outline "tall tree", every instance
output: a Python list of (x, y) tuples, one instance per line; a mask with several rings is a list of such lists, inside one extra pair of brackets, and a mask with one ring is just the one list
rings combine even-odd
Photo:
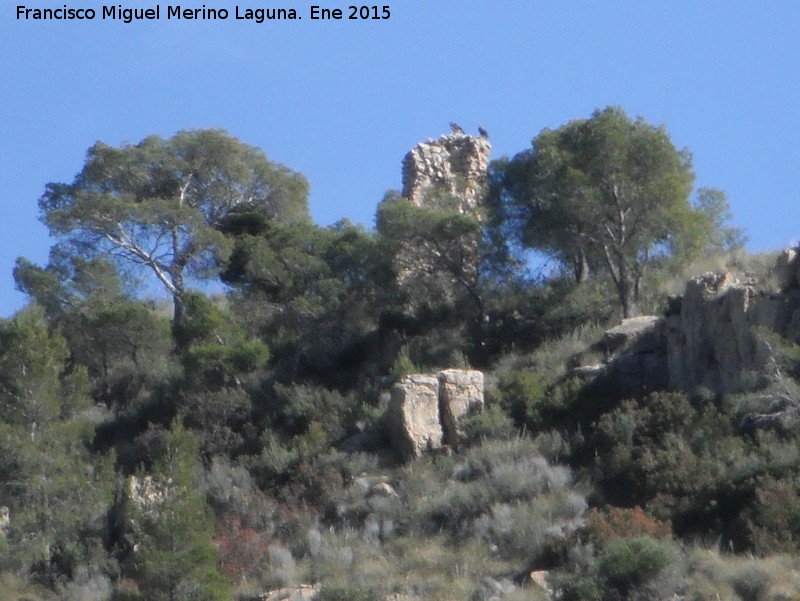
[(591, 118), (572, 121), (556, 130), (545, 129), (532, 141), (532, 148), (519, 154), (508, 164), (504, 184), (511, 215), (516, 222), (520, 239), (525, 245), (554, 255), (574, 268), (577, 280), (583, 279), (592, 264), (600, 267), (612, 278), (625, 318), (636, 314), (643, 273), (653, 256), (673, 244), (680, 232), (697, 217), (688, 200), (692, 188), (693, 176), (690, 153), (675, 148), (664, 128), (651, 125), (641, 118), (632, 121), (621, 108), (610, 107), (594, 112)]
[(116, 508), (116, 516), (129, 542), (133, 543), (123, 564), (123, 573), (134, 577), (138, 585), (138, 594), (129, 598), (153, 601), (221, 601), (230, 598), (227, 582), (217, 568), (217, 551), (213, 544), (214, 517), (203, 496), (196, 488), (197, 473), (200, 468), (197, 440), (177, 423), (166, 436), (164, 447), (153, 468), (153, 474), (139, 473), (135, 479), (129, 479)]
[(478, 322), (483, 318), (485, 310), (480, 288), (481, 280), (481, 263), (483, 252), (481, 223), (477, 215), (460, 213), (457, 209), (458, 198), (437, 194), (427, 197), (425, 206), (416, 206), (405, 198), (388, 195), (378, 207), (377, 228), (381, 241), (394, 257), (394, 268), (400, 290), (407, 296), (412, 307), (435, 305), (458, 305), (465, 299)]
[(147, 301), (133, 299), (123, 291), (119, 274), (111, 262), (103, 258), (86, 261), (79, 257), (51, 257), (50, 265), (43, 269), (22, 258), (18, 259), (14, 272), (17, 287), (30, 296), (44, 311), (48, 328), (61, 334), (67, 343), (69, 352), (68, 366), (86, 366), (92, 385), (92, 398), (120, 411), (151, 384), (166, 376), (169, 371), (172, 346), (168, 320), (156, 313)]
[(742, 247), (747, 242), (747, 237), (741, 229), (730, 225), (732, 217), (727, 197), (724, 191), (713, 188), (704, 187), (697, 190), (694, 202), (695, 210), (701, 218), (701, 232), (699, 248), (704, 252), (709, 254), (718, 253), (726, 253)]
[(87, 257), (110, 254), (124, 268), (146, 268), (172, 297), (174, 304), (173, 326), (179, 327), (183, 320), (187, 278), (205, 276), (214, 273), (226, 251), (225, 238), (215, 229), (221, 220), (233, 211), (245, 208), (281, 222), (306, 221), (308, 184), (303, 176), (269, 160), (260, 150), (242, 143), (219, 129), (183, 131), (168, 139), (151, 135), (138, 144), (115, 148), (99, 142), (89, 149), (85, 165), (72, 184), (50, 183), (39, 202), (43, 220), (67, 252)]
[(273, 354), (273, 366), (282, 378), (296, 379), (312, 373), (325, 378), (331, 377), (339, 382), (351, 376), (358, 363), (351, 353), (361, 349), (377, 328), (381, 310), (385, 305), (391, 278), (375, 235), (346, 221), (324, 228), (309, 224), (277, 224), (251, 214), (239, 213), (232, 216), (221, 229), (234, 240), (234, 249), (221, 279), (239, 291), (231, 297), (234, 312), (243, 318), (249, 330), (268, 340)]

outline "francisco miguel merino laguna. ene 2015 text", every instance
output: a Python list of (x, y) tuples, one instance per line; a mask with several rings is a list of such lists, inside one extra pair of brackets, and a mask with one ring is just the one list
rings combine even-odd
[[(99, 16), (103, 20), (119, 20), (125, 23), (141, 20), (160, 20), (163, 14), (167, 19), (192, 20), (227, 20), (231, 15), (237, 20), (250, 20), (262, 24), (265, 20), (302, 19), (295, 9), (275, 8), (243, 8), (237, 5), (232, 11), (222, 8), (207, 8), (205, 4), (198, 8), (184, 8), (179, 5), (166, 5), (163, 11), (161, 5), (156, 5), (150, 8), (128, 8), (123, 5), (105, 5), (96, 10), (92, 8), (72, 8), (65, 4), (59, 8), (33, 8), (22, 5), (16, 5), (16, 20), (93, 20)], [(310, 18), (323, 20), (332, 19), (367, 19), (378, 20), (390, 18), (390, 6), (349, 6), (345, 8), (330, 9), (317, 6), (310, 6)]]

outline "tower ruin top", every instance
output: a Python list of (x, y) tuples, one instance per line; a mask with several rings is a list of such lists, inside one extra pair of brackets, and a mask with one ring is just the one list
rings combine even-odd
[(427, 204), (430, 192), (440, 192), (454, 197), (459, 200), (458, 210), (462, 213), (472, 213), (483, 200), (486, 190), (487, 174), (491, 144), (485, 131), (481, 128), (483, 135), (478, 137), (465, 134), (460, 127), (450, 125), (454, 133), (443, 135), (438, 140), (430, 139), (418, 144), (404, 156), (402, 169), (403, 187), (402, 195), (418, 206)]

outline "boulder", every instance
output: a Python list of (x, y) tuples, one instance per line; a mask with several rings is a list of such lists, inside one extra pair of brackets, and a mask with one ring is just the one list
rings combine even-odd
[(613, 355), (621, 351), (628, 350), (635, 346), (642, 351), (649, 351), (658, 347), (661, 343), (661, 333), (660, 329), (663, 321), (663, 317), (650, 315), (624, 319), (620, 325), (610, 329), (604, 333), (604, 344), (607, 355)]
[(441, 422), (443, 432), (443, 442), (456, 447), (463, 434), (458, 425), (466, 417), (477, 414), (483, 410), (484, 404), (484, 377), (482, 372), (474, 370), (447, 369), (438, 374), (439, 386)]
[(462, 435), (461, 424), (464, 418), (482, 411), (484, 404), (484, 378), (482, 372), (474, 370), (448, 369), (436, 374), (417, 374), (405, 376), (392, 387), (390, 402), (382, 421), (383, 427), (395, 451), (405, 459), (412, 459), (427, 451), (449, 452), (453, 446), (457, 446)]
[(294, 587), (288, 587), (269, 591), (259, 595), (259, 601), (311, 601), (318, 593), (320, 589), (316, 586), (308, 584), (301, 584)]
[(775, 266), (775, 275), (778, 281), (779, 288), (784, 291), (800, 287), (800, 255), (798, 254), (799, 248), (794, 248), (790, 249), (786, 249), (780, 253)]
[(155, 481), (152, 476), (146, 475), (141, 478), (135, 475), (128, 476), (128, 495), (131, 501), (140, 508), (146, 511), (158, 511), (168, 498), (171, 493), (172, 483), (171, 479), (161, 482)]
[(405, 376), (392, 387), (390, 404), (384, 417), (386, 427), (394, 448), (404, 458), (416, 458), (426, 451), (438, 448), (442, 445), (443, 433), (439, 416), (439, 379), (433, 375), (414, 374)]
[(530, 572), (529, 577), (532, 586), (545, 594), (546, 598), (550, 599), (554, 598), (555, 593), (549, 582), (549, 578), (550, 574), (548, 570), (535, 570)]
[(372, 497), (393, 498), (397, 498), (398, 495), (394, 488), (389, 484), (385, 482), (381, 482), (372, 486), (369, 491), (369, 496)]
[(8, 507), (4, 506), (0, 506), (0, 535), (4, 535), (10, 524), (10, 511)]
[(604, 373), (613, 378), (615, 388), (624, 396), (635, 395), (666, 388), (669, 382), (667, 360), (663, 332), (665, 318), (660, 316), (641, 316), (622, 320), (621, 324), (606, 331), (603, 338), (602, 346), (606, 354), (608, 365)]

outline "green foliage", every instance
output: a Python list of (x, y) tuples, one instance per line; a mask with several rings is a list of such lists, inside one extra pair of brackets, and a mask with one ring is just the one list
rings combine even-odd
[(500, 380), (494, 393), (494, 399), (512, 418), (516, 424), (520, 426), (531, 423), (539, 426), (547, 419), (548, 405), (548, 382), (542, 375), (530, 370), (512, 372)]
[(693, 178), (689, 152), (675, 150), (664, 127), (655, 127), (640, 118), (632, 120), (619, 108), (608, 107), (594, 112), (590, 119), (572, 121), (556, 130), (545, 129), (533, 140), (532, 149), (519, 154), (507, 165), (504, 186), (510, 203), (509, 214), (516, 223), (518, 239), (525, 245), (555, 256), (573, 268), (577, 281), (583, 281), (592, 270), (602, 270), (612, 279), (616, 288), (624, 317), (636, 314), (642, 276), (646, 266), (664, 247), (680, 238), (679, 232), (695, 219), (688, 200)]
[(732, 218), (728, 201), (725, 193), (717, 189), (704, 187), (697, 190), (694, 202), (694, 208), (697, 218), (694, 224), (697, 228), (700, 235), (700, 252), (707, 254), (727, 254), (742, 248), (748, 240), (741, 229), (729, 225)]
[(214, 519), (204, 499), (194, 487), (198, 469), (198, 443), (191, 434), (177, 425), (167, 434), (163, 451), (156, 461), (152, 476), (140, 473), (137, 479), (140, 484), (139, 493), (126, 492), (122, 502), (121, 512), (128, 531), (127, 536), (134, 544), (123, 573), (135, 578), (140, 597), (149, 600), (171, 600), (176, 598), (208, 601), (230, 599), (227, 582), (217, 569), (217, 551), (212, 542), (214, 531)]
[(596, 577), (590, 577), (576, 576), (564, 580), (561, 584), (561, 598), (565, 601), (603, 601), (606, 593), (606, 587)]
[(566, 468), (551, 465), (537, 453), (531, 441), (524, 438), (517, 438), (505, 441), (489, 441), (469, 449), (467, 454), (459, 463), (419, 467), (403, 482), (403, 490), (408, 499), (417, 498), (409, 515), (401, 519), (415, 533), (428, 536), (433, 532), (443, 532), (462, 543), (472, 536), (497, 547), (497, 552), (502, 558), (530, 561), (546, 553), (549, 545), (581, 517), (586, 508), (584, 498), (571, 487), (571, 474)]
[(413, 363), (409, 354), (408, 346), (402, 346), (389, 373), (389, 377), (392, 381), (396, 382), (406, 375), (416, 374), (421, 372), (421, 369)]
[(51, 333), (40, 308), (32, 306), (19, 313), (13, 320), (0, 324), (0, 399), (1, 419), (10, 423), (32, 427), (49, 422), (58, 417), (62, 410), (63, 399), (60, 378), (66, 367), (67, 351), (66, 341), (57, 333)]
[(453, 206), (450, 199), (444, 198), (430, 206), (416, 206), (406, 199), (389, 197), (379, 205), (376, 223), (381, 240), (393, 257), (393, 268), (412, 314), (427, 311), (436, 306), (458, 306), (479, 318), (485, 313), (480, 287), (480, 270), (482, 246), (480, 222), (475, 216), (461, 213)]
[(50, 183), (40, 201), (42, 219), (54, 235), (62, 239), (62, 252), (89, 258), (108, 254), (127, 268), (145, 268), (174, 299), (176, 325), (181, 323), (186, 278), (203, 276), (212, 272), (228, 251), (225, 238), (214, 228), (231, 212), (245, 207), (279, 221), (307, 221), (307, 182), (302, 176), (271, 162), (258, 150), (242, 143), (220, 130), (193, 130), (180, 132), (168, 140), (151, 135), (138, 144), (115, 148), (99, 142), (89, 149), (84, 167), (72, 184)]
[(200, 381), (211, 387), (220, 387), (226, 384), (230, 384), (237, 374), (244, 374), (252, 372), (264, 366), (269, 359), (269, 352), (265, 344), (259, 341), (238, 342), (235, 346), (226, 346), (218, 344), (196, 345), (189, 348), (182, 356), (186, 377), (191, 381)]
[[(344, 220), (327, 229), (306, 224), (254, 223), (239, 213), (223, 224), (222, 231), (234, 240), (234, 249), (222, 280), (238, 289), (231, 307), (249, 333), (269, 341), (275, 372), (282, 381), (301, 381), (310, 377), (333, 385), (352, 384), (362, 366), (388, 360), (375, 355), (374, 335), (384, 303), (390, 275), (374, 236)], [(381, 371), (388, 368), (381, 363)]]
[(464, 433), (464, 443), (468, 445), (491, 439), (501, 439), (510, 438), (516, 435), (517, 429), (514, 422), (502, 407), (496, 404), (491, 404), (481, 412), (464, 420), (460, 426)]
[(112, 264), (102, 258), (88, 262), (78, 257), (62, 257), (53, 252), (48, 268), (39, 268), (23, 259), (18, 260), (14, 274), (19, 288), (28, 294), (44, 309), (51, 328), (56, 328), (68, 343), (70, 363), (86, 366), (90, 380), (91, 398), (115, 410), (121, 410), (140, 396), (151, 386), (168, 375), (172, 367), (170, 356), (172, 344), (168, 321), (158, 316), (148, 303), (134, 300), (125, 294), (119, 274)]
[(315, 601), (379, 601), (384, 598), (380, 593), (350, 585), (333, 585), (323, 587), (315, 597)]
[(1, 432), (6, 459), (0, 463), (4, 497), (12, 516), (8, 533), (8, 553), (5, 558), (6, 565), (22, 572), (31, 571), (40, 582), (51, 587), (70, 579), (81, 565), (102, 561), (102, 543), (104, 535), (104, 518), (110, 504), (113, 481), (113, 457), (91, 457), (86, 448), (91, 429), (80, 423), (55, 423), (38, 427), (33, 434), (11, 426), (4, 426)]
[(616, 589), (626, 598), (631, 589), (644, 583), (658, 575), (675, 558), (675, 551), (671, 544), (662, 540), (646, 537), (637, 537), (629, 539), (618, 539), (609, 541), (600, 554), (598, 562), (598, 572), (610, 585)]

